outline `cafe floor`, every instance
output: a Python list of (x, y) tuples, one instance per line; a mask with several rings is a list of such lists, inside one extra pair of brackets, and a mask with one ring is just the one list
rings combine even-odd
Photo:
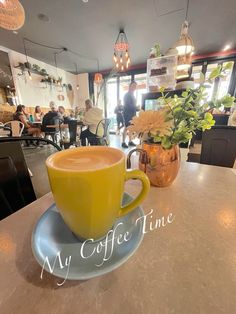
[[(44, 145), (43, 147), (37, 148), (33, 147), (23, 149), (26, 161), (28, 167), (31, 171), (33, 175), (31, 178), (37, 198), (41, 197), (50, 191), (50, 188), (49, 184), (45, 165), (45, 161), (47, 157), (57, 151), (52, 146), (48, 145)], [(110, 146), (121, 149), (123, 151), (127, 154), (133, 147), (126, 149), (121, 148), (121, 136), (117, 135), (110, 135)], [(200, 153), (201, 148), (201, 144), (194, 144), (194, 148), (190, 148), (190, 150), (185, 148), (181, 148), (181, 161), (186, 161), (188, 152), (196, 153)], [(133, 140), (138, 146), (139, 140)], [(234, 167), (236, 170), (236, 161)]]

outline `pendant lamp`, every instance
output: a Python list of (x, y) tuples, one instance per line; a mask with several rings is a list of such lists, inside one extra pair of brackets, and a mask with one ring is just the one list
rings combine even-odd
[(1, 27), (8, 30), (17, 30), (21, 28), (24, 24), (25, 20), (25, 12), (23, 7), (21, 4), (18, 0), (0, 0), (0, 27)]
[(113, 62), (114, 60), (115, 67), (117, 70), (118, 71), (124, 71), (124, 70), (129, 68), (131, 62), (130, 58), (129, 49), (129, 45), (126, 34), (125, 33), (123, 29), (121, 29), (116, 40), (114, 47)]

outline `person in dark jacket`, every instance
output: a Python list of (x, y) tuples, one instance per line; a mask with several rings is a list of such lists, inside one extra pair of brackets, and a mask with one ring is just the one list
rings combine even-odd
[(128, 134), (129, 138), (129, 142), (128, 145), (125, 143), (127, 132), (127, 128), (130, 124), (130, 122), (132, 119), (136, 114), (137, 109), (136, 104), (136, 100), (134, 94), (135, 89), (136, 91), (137, 83), (134, 81), (132, 81), (129, 86), (129, 91), (125, 94), (124, 99), (124, 108), (123, 112), (125, 127), (123, 134), (123, 138), (122, 147), (124, 148), (128, 148), (128, 146), (136, 146), (131, 140), (131, 134)]
[(50, 108), (52, 109), (47, 113), (44, 116), (42, 121), (42, 125), (41, 130), (44, 132), (55, 132), (55, 128), (47, 128), (47, 125), (54, 125), (59, 123), (60, 119), (60, 117), (57, 110), (55, 106), (52, 105)]

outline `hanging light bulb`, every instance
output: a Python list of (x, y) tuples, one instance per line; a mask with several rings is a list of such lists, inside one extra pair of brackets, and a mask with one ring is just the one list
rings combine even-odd
[(124, 69), (124, 65), (121, 66), (121, 71), (125, 70)]
[(96, 73), (94, 78), (94, 82), (97, 84), (101, 84), (103, 79), (102, 74), (100, 73)]
[(113, 60), (116, 64), (117, 60), (117, 57), (115, 52), (114, 51)]
[(29, 79), (32, 80), (31, 72), (28, 70)]
[(128, 61), (127, 63), (126, 61), (126, 67), (128, 70), (129, 65)]
[(123, 59), (121, 54), (120, 59), (120, 63), (122, 64), (123, 63)]
[(76, 90), (79, 90), (79, 84), (78, 81), (79, 83), (78, 76), (78, 67), (76, 62), (75, 64), (75, 70), (77, 83), (76, 88)]
[(129, 64), (131, 63), (130, 56), (127, 61), (128, 65)]
[(117, 62), (116, 64), (116, 68), (118, 69), (119, 68), (119, 64)]
[(126, 59), (128, 59), (129, 55), (127, 49), (125, 55)]

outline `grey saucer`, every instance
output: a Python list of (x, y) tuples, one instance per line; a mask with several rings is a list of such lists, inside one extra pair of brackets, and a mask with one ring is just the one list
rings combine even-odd
[[(110, 231), (107, 243), (105, 238), (95, 242), (80, 242), (73, 234), (64, 222), (54, 203), (42, 216), (41, 216), (32, 234), (31, 244), (33, 253), (37, 261), (41, 266), (43, 271), (49, 272), (58, 277), (73, 280), (84, 280), (105, 274), (115, 269), (123, 264), (137, 249), (143, 238), (142, 228), (143, 224), (143, 219), (136, 220), (144, 215), (143, 211), (140, 206), (127, 215), (117, 219), (113, 228), (114, 237)], [(129, 203), (133, 198), (128, 194), (124, 192), (123, 201), (123, 205)], [(115, 237), (114, 241), (111, 240)]]

